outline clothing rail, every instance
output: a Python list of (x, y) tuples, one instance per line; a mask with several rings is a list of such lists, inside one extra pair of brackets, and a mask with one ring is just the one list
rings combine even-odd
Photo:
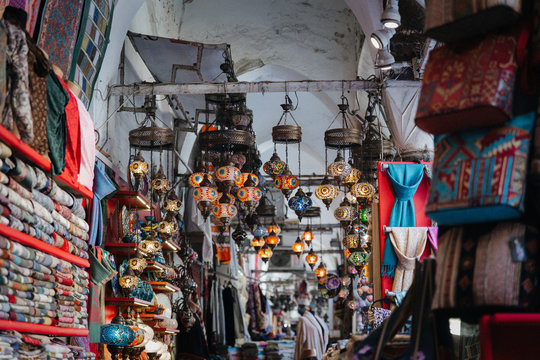
[[(229, 274), (224, 273), (219, 271), (211, 270), (209, 270), (208, 273), (210, 275), (215, 275), (227, 278), (231, 280), (238, 280), (238, 278)], [(259, 280), (253, 277), (249, 276), (246, 275), (246, 279), (253, 281), (259, 281)]]

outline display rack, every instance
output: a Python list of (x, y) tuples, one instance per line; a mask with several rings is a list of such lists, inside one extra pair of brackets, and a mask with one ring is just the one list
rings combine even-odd
[(162, 247), (163, 251), (167, 251), (178, 252), (181, 248), (180, 246), (171, 240), (167, 240), (162, 243)]
[(46, 325), (23, 322), (8, 320), (0, 320), (0, 330), (9, 330), (22, 332), (59, 336), (71, 336), (86, 337), (90, 334), (88, 329), (80, 329)]
[(148, 261), (146, 266), (145, 271), (154, 272), (158, 272), (163, 271), (167, 269), (167, 266), (155, 261)]
[(104, 298), (107, 305), (123, 306), (130, 307), (149, 307), (155, 305), (151, 302), (149, 302), (141, 299), (135, 298), (131, 298), (121, 297), (117, 298), (112, 297)]
[(179, 330), (177, 329), (159, 328), (153, 328), (154, 332), (160, 333), (171, 334), (175, 334), (179, 333)]
[[(52, 168), (51, 162), (44, 157), (31, 147), (24, 143), (8, 130), (4, 127), (0, 125), (0, 140), (8, 146), (19, 156), (39, 167), (45, 171), (50, 172)], [(91, 199), (93, 198), (93, 192), (78, 182), (74, 182), (67, 176), (65, 172), (63, 172), (59, 175), (54, 177), (59, 183), (73, 191), (84, 198)]]
[(48, 244), (38, 239), (14, 229), (4, 224), (0, 224), (0, 234), (4, 236), (21, 244), (26, 245), (62, 259), (79, 266), (85, 268), (89, 267), (89, 261)]
[(150, 282), (150, 284), (155, 293), (172, 293), (180, 291), (181, 290), (177, 287), (173, 285), (168, 282), (162, 281), (159, 281), (155, 282)]
[(138, 191), (128, 190), (119, 190), (114, 194), (114, 199), (118, 200), (119, 204), (127, 206), (129, 209), (140, 210), (150, 210), (154, 207), (148, 199)]

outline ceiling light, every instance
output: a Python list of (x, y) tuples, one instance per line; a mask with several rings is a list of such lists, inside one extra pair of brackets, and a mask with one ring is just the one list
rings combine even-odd
[(394, 29), (398, 28), (401, 24), (401, 17), (399, 12), (398, 1), (396, 0), (388, 0), (386, 7), (381, 16), (381, 21), (384, 27), (388, 29)]
[(383, 48), (385, 49), (380, 49), (377, 54), (377, 58), (375, 62), (375, 67), (379, 69), (384, 71), (389, 70), (391, 69), (391, 65), (394, 64), (395, 60), (393, 56), (388, 49), (389, 48)]
[(376, 30), (376, 31), (372, 33), (370, 39), (372, 44), (375, 48), (380, 50), (381, 49), (387, 47), (389, 44), (390, 40), (395, 33), (395, 29), (390, 29), (386, 28), (384, 29)]

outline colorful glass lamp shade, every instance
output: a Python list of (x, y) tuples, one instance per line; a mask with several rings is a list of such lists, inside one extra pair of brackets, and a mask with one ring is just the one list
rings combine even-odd
[(295, 195), (288, 200), (288, 205), (290, 209), (294, 210), (300, 221), (302, 220), (303, 215), (304, 211), (310, 209), (312, 205), (312, 199), (305, 194), (302, 188), (299, 188)]
[(270, 160), (263, 165), (263, 171), (268, 175), (274, 179), (278, 176), (284, 171), (286, 167), (286, 163), (281, 160), (275, 151), (270, 159)]
[(284, 196), (288, 199), (292, 191), (297, 188), (299, 184), (298, 179), (294, 176), (292, 174), (288, 167), (286, 167), (282, 174), (276, 177), (274, 181), (274, 184), (277, 189), (281, 190)]
[(262, 238), (266, 236), (268, 234), (266, 228), (265, 228), (260, 224), (258, 224), (255, 228), (253, 232), (253, 234), (255, 237)]
[(310, 250), (306, 256), (305, 259), (308, 264), (312, 270), (313, 270), (316, 263), (318, 259), (318, 256), (314, 253), (313, 249), (310, 249)]
[(135, 179), (135, 183), (133, 187), (138, 190), (140, 182), (144, 175), (149, 171), (149, 167), (147, 162), (146, 162), (142, 156), (141, 152), (139, 151), (132, 162), (129, 165), (129, 169), (131, 173), (134, 177)]
[(179, 213), (182, 207), (182, 203), (178, 198), (175, 192), (173, 191), (171, 192), (170, 192), (166, 199), (164, 201), (163, 205), (163, 209), (168, 212), (175, 214)]
[(160, 234), (164, 237), (168, 238), (178, 231), (179, 227), (177, 222), (171, 212), (167, 213), (164, 219), (158, 224), (158, 228), (157, 229)]
[(292, 246), (292, 249), (296, 256), (299, 258), (305, 249), (305, 245), (303, 241), (298, 236), (295, 242)]
[(193, 194), (194, 199), (198, 202), (197, 206), (206, 221), (212, 210), (212, 203), (218, 199), (219, 194), (216, 188), (211, 184), (209, 175), (205, 177), (205, 178), (198, 188), (194, 189)]
[(347, 163), (340, 152), (338, 152), (337, 156), (333, 163), (328, 166), (328, 174), (333, 177), (339, 182), (340, 182), (351, 173), (352, 169), (351, 164)]
[(319, 199), (326, 205), (327, 209), (329, 209), (331, 202), (337, 197), (338, 193), (338, 188), (331, 183), (326, 175), (321, 184), (316, 188), (315, 192), (315, 196)]
[(133, 290), (137, 285), (139, 279), (135, 274), (133, 270), (128, 266), (127, 270), (119, 279), (119, 284), (125, 297), (130, 297), (131, 293)]
[(218, 218), (221, 225), (226, 226), (230, 223), (232, 217), (236, 216), (237, 212), (237, 207), (232, 204), (226, 201), (230, 201), (223, 196), (219, 203), (213, 207), (212, 212), (215, 217)]
[(262, 196), (262, 192), (259, 188), (255, 187), (255, 184), (251, 177), (246, 180), (244, 186), (238, 190), (237, 195), (238, 199), (246, 205), (248, 214), (252, 214), (255, 210), (258, 204), (258, 203)]
[(232, 164), (230, 164), (221, 167), (216, 170), (215, 174), (216, 182), (221, 192), (225, 193), (229, 193), (232, 187), (235, 183), (240, 178), (241, 174), (240, 170)]
[(340, 221), (340, 222), (344, 228), (352, 221), (357, 218), (357, 214), (356, 207), (351, 204), (346, 197), (345, 198), (340, 205), (334, 212), (334, 216), (336, 220)]
[(307, 225), (305, 230), (302, 234), (302, 240), (309, 246), (313, 240), (314, 238), (314, 234), (311, 230), (310, 226), (308, 225)]
[(242, 172), (239, 178), (235, 181), (235, 185), (239, 187), (239, 188), (243, 187), (249, 177), (253, 182), (255, 184), (251, 186), (257, 186), (259, 182), (259, 180), (258, 176), (252, 173), (248, 172)]
[(359, 237), (358, 233), (353, 232), (352, 233), (348, 233), (343, 239), (343, 244), (345, 248), (349, 249), (349, 250), (358, 248), (360, 244)]
[(350, 191), (352, 187), (352, 186), (357, 183), (360, 179), (361, 175), (361, 171), (355, 168), (352, 168), (350, 173), (346, 176), (343, 178), (342, 183), (346, 185), (347, 186)]
[(241, 223), (239, 222), (236, 228), (232, 234), (231, 236), (232, 238), (240, 249), (241, 249), (246, 239), (247, 235), (246, 231), (243, 228)]
[(147, 265), (147, 263), (146, 259), (140, 257), (136, 257), (128, 260), (128, 266), (131, 268), (135, 275), (139, 275), (143, 272)]
[(273, 250), (280, 242), (280, 240), (278, 236), (273, 232), (269, 232), (271, 233), (266, 237), (265, 241), (268, 246)]
[(112, 319), (110, 323), (102, 326), (100, 333), (100, 342), (107, 345), (107, 347), (112, 356), (112, 360), (119, 360), (123, 349), (131, 344), (135, 339), (136, 335), (132, 328), (126, 325), (124, 320), (120, 312), (120, 309), (117, 309), (117, 315)]
[(268, 233), (274, 232), (277, 236), (278, 235), (281, 233), (281, 229), (279, 225), (276, 223), (274, 219), (273, 218), (272, 222), (267, 228)]
[(314, 271), (315, 274), (319, 279), (327, 275), (327, 270), (323, 261), (321, 261), (319, 265)]
[(262, 248), (258, 250), (258, 254), (262, 261), (263, 260), (266, 264), (268, 261), (271, 257), (273, 253), (271, 248), (265, 243)]
[(156, 193), (159, 197), (163, 196), (166, 192), (170, 190), (171, 186), (170, 182), (169, 181), (166, 177), (163, 170), (163, 167), (160, 165), (158, 172), (155, 177), (152, 181), (151, 183), (151, 187), (154, 193)]
[(251, 245), (257, 253), (262, 248), (265, 243), (265, 242), (264, 238), (260, 237), (253, 237), (253, 238), (250, 243), (251, 243)]

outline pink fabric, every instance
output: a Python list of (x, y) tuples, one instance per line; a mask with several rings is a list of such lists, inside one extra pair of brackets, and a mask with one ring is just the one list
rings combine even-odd
[(7, 5), (9, 6), (24, 10), (25, 12), (26, 10), (26, 0), (10, 0), (9, 4)]
[(76, 98), (78, 106), (80, 119), (81, 147), (81, 159), (78, 179), (79, 183), (91, 190), (93, 189), (94, 168), (95, 160), (95, 138), (93, 121), (83, 103), (77, 98)]

